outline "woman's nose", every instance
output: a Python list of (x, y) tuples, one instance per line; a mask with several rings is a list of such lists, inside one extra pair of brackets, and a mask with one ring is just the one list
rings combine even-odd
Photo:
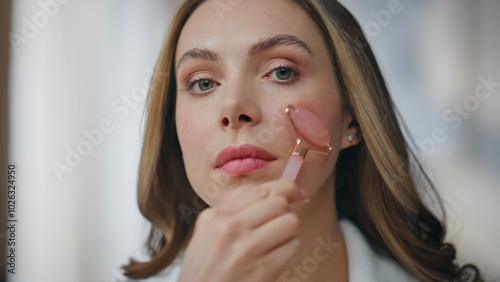
[(224, 117), (222, 121), (222, 125), (225, 127), (237, 127), (245, 123), (249, 123), (253, 122), (253, 118), (246, 114), (241, 114), (236, 118), (238, 119), (231, 117), (233, 116), (225, 117)]
[(223, 99), (220, 119), (220, 125), (224, 128), (238, 128), (245, 125), (252, 126), (259, 123), (261, 119), (261, 115), (257, 93), (252, 93), (256, 91), (252, 91), (250, 87), (239, 87), (236, 86), (227, 88)]

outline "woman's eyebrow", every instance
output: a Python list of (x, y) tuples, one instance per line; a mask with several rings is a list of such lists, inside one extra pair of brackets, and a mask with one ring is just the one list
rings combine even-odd
[[(303, 49), (312, 56), (312, 52), (310, 47), (303, 41), (294, 36), (290, 35), (276, 35), (271, 37), (263, 39), (249, 48), (249, 56), (255, 56), (267, 50), (281, 46), (287, 46), (294, 45), (299, 47)], [(189, 60), (195, 59), (199, 59), (211, 61), (217, 61), (219, 57), (217, 53), (211, 50), (204, 48), (192, 48), (182, 55), (177, 66), (177, 71), (182, 64)]]
[(294, 36), (290, 35), (276, 35), (271, 37), (260, 40), (259, 42), (253, 45), (249, 48), (249, 52), (250, 56), (254, 56), (260, 53), (276, 47), (283, 46), (287, 46), (294, 45), (302, 48), (306, 51), (312, 56), (312, 52), (310, 47), (303, 41)]
[(179, 61), (177, 68), (177, 71), (183, 63), (189, 60), (194, 59), (199, 59), (213, 61), (217, 61), (219, 57), (218, 56), (214, 51), (209, 50), (205, 48), (194, 48), (189, 50), (185, 53), (183, 55)]

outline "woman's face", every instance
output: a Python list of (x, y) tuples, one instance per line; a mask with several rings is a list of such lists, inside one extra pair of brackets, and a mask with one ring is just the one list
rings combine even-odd
[[(234, 189), (249, 189), (257, 185), (280, 177), (295, 145), (296, 137), (284, 110), (287, 105), (301, 106), (315, 113), (329, 129), (333, 151), (328, 157), (309, 152), (296, 182), (311, 195), (324, 185), (332, 185), (334, 166), (339, 150), (348, 146), (346, 141), (348, 118), (343, 114), (340, 97), (327, 47), (316, 25), (306, 12), (291, 1), (284, 0), (223, 1), (205, 1), (192, 15), (184, 26), (177, 45), (175, 60), (177, 91), (176, 114), (176, 125), (188, 179), (198, 195), (210, 205), (215, 206), (225, 194)], [(233, 7), (229, 3), (240, 3)]]

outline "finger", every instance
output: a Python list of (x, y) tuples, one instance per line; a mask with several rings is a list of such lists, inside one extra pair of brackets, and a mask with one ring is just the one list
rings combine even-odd
[(289, 212), (273, 219), (254, 230), (253, 235), (253, 240), (260, 243), (255, 250), (255, 255), (258, 256), (264, 255), (270, 252), (274, 249), (297, 237), (299, 233), (299, 218), (295, 213)]
[[(265, 265), (269, 272), (282, 273), (287, 265), (298, 253), (300, 249), (301, 243), (299, 238), (294, 238), (279, 246), (260, 258), (262, 260), (259, 265)], [(272, 280), (278, 280), (278, 276)]]
[(223, 199), (223, 203), (215, 207), (217, 211), (226, 214), (234, 214), (263, 199), (273, 195), (282, 195), (288, 199), (289, 203), (297, 203), (304, 200), (303, 194), (300, 192), (298, 187), (295, 182), (288, 180), (284, 180), (280, 179), (262, 184), (248, 191), (243, 189), (238, 191), (238, 189)]
[(266, 266), (270, 272), (280, 273), (284, 270), (283, 268), (288, 265), (291, 260), (299, 253), (301, 243), (299, 238), (294, 237), (273, 249), (266, 254), (260, 257), (262, 261), (260, 264)]
[(282, 179), (267, 183), (271, 185), (275, 184), (271, 191), (270, 196), (279, 195), (283, 196), (289, 200), (289, 204), (297, 204), (302, 203), (308, 199), (308, 196), (305, 190), (299, 188), (297, 184), (293, 181), (285, 179)]
[(284, 196), (278, 195), (274, 195), (276, 196), (271, 196), (255, 203), (244, 210), (241, 211), (235, 215), (237, 222), (241, 223), (241, 225), (249, 229), (257, 228), (261, 225), (269, 221), (290, 211), (289, 202)]
[(256, 186), (258, 187), (248, 189), (244, 189), (238, 188), (234, 191), (232, 191), (226, 195), (221, 199), (221, 204), (220, 204), (213, 208), (219, 213), (231, 215), (236, 213), (259, 201), (260, 200), (265, 198), (270, 195), (270, 191), (269, 187), (263, 186)]

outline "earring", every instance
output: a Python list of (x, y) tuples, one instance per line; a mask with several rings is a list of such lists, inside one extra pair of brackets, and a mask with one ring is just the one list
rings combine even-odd
[(347, 141), (352, 142), (354, 140), (355, 140), (359, 139), (359, 135), (357, 134), (352, 134), (354, 135), (350, 135), (346, 137)]

